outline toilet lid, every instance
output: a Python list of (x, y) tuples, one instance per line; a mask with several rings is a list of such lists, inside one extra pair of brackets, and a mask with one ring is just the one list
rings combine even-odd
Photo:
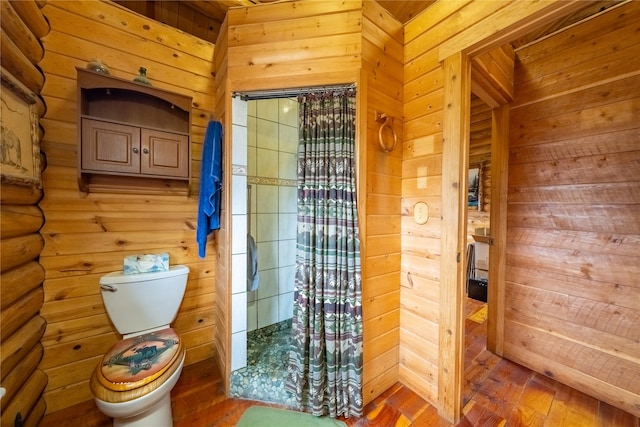
[(104, 356), (97, 372), (100, 383), (109, 389), (119, 391), (135, 389), (153, 381), (164, 373), (178, 358), (181, 353), (182, 346), (179, 337), (172, 328), (162, 330), (124, 339), (115, 344)]

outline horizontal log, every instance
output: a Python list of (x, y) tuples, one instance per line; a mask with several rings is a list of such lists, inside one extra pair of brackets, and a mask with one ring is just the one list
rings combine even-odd
[(15, 2), (5, 1), (0, 5), (0, 12), (2, 15), (1, 25), (5, 32), (22, 52), (33, 64), (37, 64), (44, 56), (44, 51), (38, 39), (17, 13), (13, 6)]
[(41, 39), (49, 33), (50, 29), (49, 25), (36, 2), (31, 0), (23, 1), (25, 0), (11, 0), (12, 7), (35, 36), (37, 39)]
[(3, 310), (32, 290), (42, 285), (45, 277), (45, 272), (43, 267), (36, 261), (32, 261), (2, 273), (0, 280), (0, 296), (1, 302), (0, 309)]
[(0, 331), (0, 341), (3, 341), (12, 334), (37, 313), (43, 305), (44, 297), (44, 292), (42, 288), (38, 287), (11, 305), (3, 309), (0, 315), (0, 324), (2, 324)]
[(24, 420), (23, 427), (38, 427), (41, 421), (45, 414), (47, 406), (44, 398), (40, 398), (33, 407), (27, 418)]
[(2, 52), (2, 67), (20, 81), (30, 90), (35, 93), (40, 93), (44, 83), (44, 76), (40, 70), (32, 63), (29, 60), (20, 50), (4, 31), (0, 29), (0, 48)]
[(36, 206), (8, 205), (3, 204), (0, 208), (0, 236), (2, 239), (24, 235), (37, 232), (44, 223), (44, 213)]
[(0, 249), (1, 253), (0, 257), (1, 267), (3, 273), (15, 267), (33, 260), (39, 256), (44, 246), (42, 237), (38, 234), (30, 234), (30, 235), (5, 239), (0, 242)]
[(36, 369), (43, 354), (43, 348), (41, 344), (37, 343), (14, 368), (7, 374), (2, 382), (2, 387), (5, 387), (6, 393), (0, 401), (0, 410), (4, 413), (7, 406), (12, 399), (18, 392), (20, 386), (26, 382)]
[(3, 380), (9, 372), (11, 372), (34, 348), (39, 342), (44, 332), (46, 325), (45, 320), (39, 316), (34, 316), (21, 328), (13, 334), (2, 343), (2, 351), (0, 355), (0, 360), (2, 367), (1, 375)]
[(13, 204), (18, 205), (34, 205), (43, 197), (43, 190), (30, 186), (17, 185), (15, 184), (2, 183), (0, 186), (0, 203), (3, 205), (9, 205)]
[(47, 375), (40, 370), (35, 370), (33, 373), (22, 386), (17, 394), (8, 405), (5, 411), (3, 411), (3, 421), (7, 419), (14, 420), (17, 414), (20, 413), (23, 419), (28, 418), (33, 408), (40, 399), (47, 383)]
[[(121, 339), (121, 335), (117, 333), (114, 328), (114, 332), (90, 336), (85, 336), (75, 341), (67, 342), (48, 346), (44, 348), (44, 354), (41, 362), (39, 368), (46, 371), (50, 369), (92, 358), (102, 356), (115, 344)], [(77, 381), (82, 381), (86, 379), (78, 378)]]

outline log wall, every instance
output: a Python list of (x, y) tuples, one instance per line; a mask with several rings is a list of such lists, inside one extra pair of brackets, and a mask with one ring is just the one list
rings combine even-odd
[[(226, 76), (226, 93), (219, 98), (218, 105), (228, 105), (231, 91), (249, 91), (350, 83), (357, 83), (358, 122), (359, 206), (363, 275), (364, 349), (364, 402), (370, 401), (398, 380), (398, 356), (400, 241), (401, 145), (390, 153), (383, 153), (378, 143), (379, 123), (374, 120), (374, 111), (381, 111), (394, 118), (393, 126), (400, 142), (402, 137), (402, 25), (376, 3), (357, 1), (306, 2), (301, 1), (229, 10), (227, 17), (228, 33), (225, 41), (218, 42), (217, 49), (228, 45), (228, 55), (216, 62), (227, 66), (216, 70)], [(218, 303), (218, 318), (229, 318), (230, 295), (226, 303)], [(225, 143), (228, 147), (232, 138), (228, 134)], [(228, 284), (221, 283), (219, 287), (228, 288)]]
[[(44, 270), (37, 260), (44, 245), (39, 230), (44, 222), (44, 214), (37, 204), (44, 192), (36, 185), (2, 180), (0, 187), (0, 345), (1, 385), (5, 393), (0, 402), (0, 426), (13, 426), (18, 419), (26, 426), (36, 426), (44, 414), (46, 406), (43, 394), (47, 381), (47, 376), (38, 366), (43, 354), (43, 348), (40, 341), (45, 329), (45, 321), (39, 312), (43, 304), (43, 290)], [(48, 33), (49, 27), (35, 1), (2, 1), (0, 14), (2, 18), (2, 66), (23, 89), (27, 89), (37, 96), (38, 117), (44, 112), (44, 103), (39, 96), (45, 76), (36, 66), (44, 53), (39, 39)], [(40, 128), (38, 140), (42, 133)]]
[[(199, 259), (195, 236), (202, 141), (206, 124), (214, 107), (211, 95), (214, 89), (212, 44), (131, 12), (111, 2), (84, 1), (80, 2), (48, 2), (42, 9), (51, 26), (51, 32), (43, 38), (44, 57), (39, 64), (47, 77), (42, 91), (48, 109), (41, 122), (45, 130), (43, 147), (48, 159), (48, 167), (43, 176), (44, 196), (39, 205), (47, 219), (41, 233), (44, 243), (40, 260), (45, 269), (44, 302), (41, 314), (48, 323), (42, 341), (44, 355), (39, 367), (50, 377), (45, 394), (48, 413), (92, 398), (88, 384), (91, 373), (103, 355), (120, 337), (105, 312), (99, 291), (98, 279), (106, 273), (122, 269), (124, 256), (131, 254), (165, 252), (170, 254), (170, 264), (186, 264), (190, 271), (185, 297), (173, 325), (182, 338), (187, 350), (186, 365), (214, 356), (216, 250), (211, 236), (206, 259)], [(97, 57), (105, 63), (113, 76), (130, 79), (136, 76), (139, 67), (144, 66), (153, 86), (193, 97), (191, 130), (192, 152), (191, 167), (193, 176), (190, 196), (101, 193), (81, 193), (77, 184), (77, 112), (76, 67), (84, 67), (90, 59)]]
[(511, 107), (509, 186), (507, 218), (507, 267), (504, 356), (640, 417), (640, 254), (640, 37), (640, 3), (630, 2), (516, 52), (516, 97)]

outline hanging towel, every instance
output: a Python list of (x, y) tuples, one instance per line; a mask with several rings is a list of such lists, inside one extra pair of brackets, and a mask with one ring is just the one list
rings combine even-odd
[(203, 146), (201, 169), (201, 174), (198, 217), (196, 238), (199, 246), (199, 256), (204, 259), (206, 252), (206, 245), (207, 237), (212, 231), (220, 228), (221, 186), (222, 188), (222, 127), (221, 123), (216, 121), (210, 121), (207, 126)]
[(258, 268), (257, 263), (257, 247), (255, 242), (253, 238), (250, 234), (247, 234), (247, 291), (253, 291), (257, 290), (259, 282)]

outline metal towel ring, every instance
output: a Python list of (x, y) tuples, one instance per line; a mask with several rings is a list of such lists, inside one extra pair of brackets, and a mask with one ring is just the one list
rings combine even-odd
[[(379, 139), (379, 143), (383, 152), (390, 152), (394, 150), (397, 144), (397, 135), (393, 127), (389, 123), (390, 117), (384, 113), (380, 113), (376, 112), (376, 121), (380, 122), (382, 123), (379, 129), (378, 135)], [(383, 140), (383, 131), (385, 126), (389, 127), (393, 135), (393, 143), (390, 147), (386, 146)], [(394, 121), (391, 119), (391, 123)]]

